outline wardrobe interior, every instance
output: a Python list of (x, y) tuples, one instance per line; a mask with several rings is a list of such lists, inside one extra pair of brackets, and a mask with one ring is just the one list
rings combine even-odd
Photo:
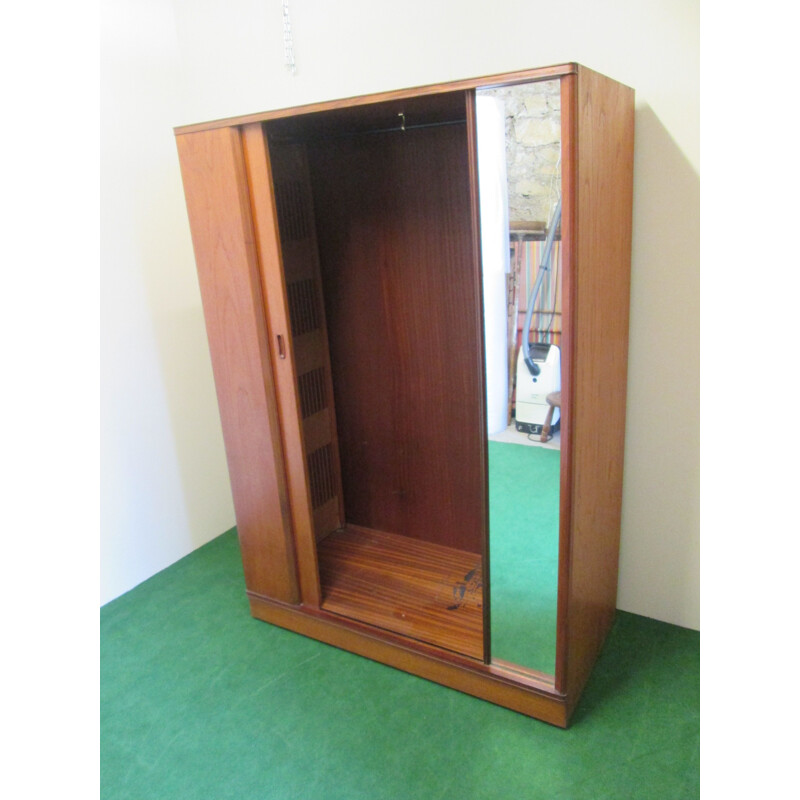
[(474, 94), (457, 91), (353, 106), (265, 122), (277, 213), (315, 535), (323, 609), (483, 661), (485, 650), (484, 552), (487, 523), (487, 461), (481, 280), (472, 133), (468, 119), (474, 107)]

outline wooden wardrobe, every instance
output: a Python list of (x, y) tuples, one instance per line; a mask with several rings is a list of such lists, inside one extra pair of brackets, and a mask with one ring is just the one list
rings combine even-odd
[[(250, 607), (253, 616), (565, 728), (615, 617), (625, 416), (634, 112), (632, 89), (576, 64), (563, 65), (328, 102), (176, 128), (177, 142), (217, 392)], [(554, 675), (544, 674), (491, 658), (491, 554), (488, 519), (481, 241), (476, 144), (476, 89), (545, 81), (560, 81), (563, 298), (561, 433), (556, 654)]]

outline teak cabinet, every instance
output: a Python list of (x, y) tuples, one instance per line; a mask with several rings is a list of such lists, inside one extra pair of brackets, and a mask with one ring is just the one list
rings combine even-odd
[[(578, 64), (564, 65), (311, 105), (178, 128), (176, 136), (213, 366), (251, 612), (258, 618), (560, 726), (566, 726), (615, 616), (624, 434), (631, 228), (633, 91)], [(491, 658), (491, 596), (481, 275), (481, 244), (476, 141), (476, 90), (547, 80), (561, 82), (562, 283), (560, 514), (555, 672), (551, 676)]]

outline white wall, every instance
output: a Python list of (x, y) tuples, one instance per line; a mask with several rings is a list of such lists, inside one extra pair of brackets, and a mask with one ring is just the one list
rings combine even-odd
[(699, 18), (698, 3), (687, 0), (597, 0), (454, 2), (443, 0), (383, 4), (367, 0), (290, 0), (297, 67), (294, 77), (283, 66), (281, 0), (109, 0), (104, 4), (103, 55), (103, 488), (103, 600), (112, 598), (234, 524), (209, 363), (171, 126), (322, 100), (576, 60), (637, 89), (630, 370), (619, 604), (620, 608), (689, 627), (699, 627)]
[(235, 524), (188, 227), (171, 127), (183, 93), (179, 80), (178, 46), (172, 4), (166, 0), (116, 0), (103, 5), (101, 94), (101, 600), (107, 602)]

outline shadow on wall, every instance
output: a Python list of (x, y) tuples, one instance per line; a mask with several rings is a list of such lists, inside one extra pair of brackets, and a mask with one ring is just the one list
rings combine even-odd
[(699, 175), (651, 108), (644, 106), (636, 110), (633, 240), (627, 431), (618, 607), (694, 629), (699, 627), (699, 292), (700, 196)]
[(143, 273), (164, 385), (164, 396), (169, 413), (177, 468), (184, 501), (180, 510), (185, 515), (188, 550), (195, 549), (235, 524), (219, 414), (211, 369), (204, 316), (201, 304), (177, 154), (172, 131), (166, 128), (163, 136), (168, 137), (165, 152), (171, 158), (150, 174), (152, 197), (160, 198), (141, 211), (140, 230), (149, 233), (151, 245), (157, 243), (158, 257), (153, 256)]

